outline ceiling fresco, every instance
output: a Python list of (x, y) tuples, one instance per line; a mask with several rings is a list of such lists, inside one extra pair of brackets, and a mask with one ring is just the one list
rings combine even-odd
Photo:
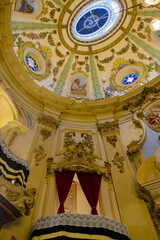
[(121, 96), (138, 88), (144, 85), (156, 77), (160, 74), (160, 31), (152, 31), (150, 27), (150, 22), (159, 17), (160, 5), (152, 6), (148, 6), (140, 5), (142, 1), (130, 0), (67, 0), (15, 0), (12, 9), (12, 16), (11, 20), (12, 32), (14, 39), (14, 50), (19, 60), (34, 82), (61, 96), (73, 99), (80, 102), (86, 100), (93, 100), (109, 98), (119, 95)]

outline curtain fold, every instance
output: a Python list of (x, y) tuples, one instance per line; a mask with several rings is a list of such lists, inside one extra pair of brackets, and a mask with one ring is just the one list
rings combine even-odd
[(101, 175), (96, 174), (98, 173), (93, 173), (77, 172), (77, 174), (80, 184), (87, 199), (92, 209), (91, 212), (92, 215), (98, 215), (97, 209), (96, 209), (98, 201), (99, 195), (100, 186), (101, 182)]
[(62, 170), (61, 172), (55, 171), (56, 180), (58, 192), (59, 199), (60, 203), (57, 214), (64, 213), (64, 203), (68, 195), (73, 179), (75, 173), (74, 171)]

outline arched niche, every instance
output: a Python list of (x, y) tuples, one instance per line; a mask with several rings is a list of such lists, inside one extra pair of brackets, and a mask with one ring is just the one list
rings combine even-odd
[(89, 89), (87, 76), (85, 74), (81, 73), (76, 73), (76, 75), (75, 73), (69, 81), (68, 84), (69, 84), (68, 93), (67, 95), (72, 98), (89, 98), (89, 93), (88, 89)]
[(0, 128), (7, 124), (7, 123), (12, 121), (14, 120), (18, 120), (18, 114), (16, 108), (13, 103), (12, 101), (1, 87), (0, 88), (0, 110), (1, 108), (0, 113)]
[(159, 169), (160, 166), (155, 156), (152, 156), (152, 157), (148, 159), (144, 162), (142, 164), (138, 170), (137, 175), (137, 182), (140, 184), (149, 183), (147, 182), (154, 181), (155, 179), (159, 179), (160, 176)]

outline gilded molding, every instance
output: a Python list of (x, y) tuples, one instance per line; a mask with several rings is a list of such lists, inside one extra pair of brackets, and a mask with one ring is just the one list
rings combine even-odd
[(47, 176), (52, 176), (54, 175), (54, 171), (58, 171), (61, 172), (63, 168), (64, 169), (74, 171), (92, 172), (96, 172), (100, 175), (101, 174), (104, 176), (105, 180), (106, 180), (111, 183), (111, 173), (110, 164), (104, 167), (102, 167), (92, 162), (87, 161), (81, 158), (73, 159), (72, 161), (68, 160), (62, 161), (58, 163), (53, 163), (53, 159), (49, 158), (49, 160), (47, 168)]
[(64, 159), (70, 161), (72, 161), (74, 159), (83, 159), (90, 162), (94, 162), (96, 161), (96, 157), (94, 153), (93, 154), (94, 149), (92, 148), (91, 150), (90, 148), (86, 146), (85, 142), (79, 142), (79, 143), (75, 145), (71, 145), (67, 147), (64, 153)]
[(101, 124), (99, 123), (96, 124), (98, 131), (102, 134), (100, 135), (109, 134), (114, 132), (118, 132), (119, 126), (118, 121), (114, 121), (110, 122), (108, 121), (106, 122)]
[(140, 108), (140, 110), (137, 110), (133, 115), (133, 122), (137, 128), (141, 128), (143, 131), (142, 136), (141, 134), (139, 140), (135, 140), (131, 141), (132, 142), (128, 145), (127, 146), (127, 154), (131, 156), (135, 153), (139, 152), (140, 151), (143, 144), (145, 140), (147, 132), (146, 133), (146, 129), (143, 119), (143, 112)]

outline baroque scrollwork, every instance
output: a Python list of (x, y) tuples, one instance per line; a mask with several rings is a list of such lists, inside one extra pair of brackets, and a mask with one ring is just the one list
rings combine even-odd
[(86, 133), (82, 133), (81, 136), (83, 138), (82, 143), (83, 144), (89, 148), (89, 149), (93, 150), (94, 148), (92, 136)]
[(108, 141), (114, 148), (116, 146), (117, 138), (117, 136), (115, 135), (111, 136), (107, 136), (106, 139), (107, 143)]
[(128, 151), (127, 149), (127, 154), (130, 155), (131, 155), (138, 152), (141, 148), (140, 144), (139, 146), (139, 141), (137, 140), (133, 140), (127, 147)]
[(64, 153), (64, 159), (67, 160), (72, 161), (70, 160), (77, 159), (82, 159), (86, 160), (90, 162), (92, 162), (96, 161), (96, 157), (93, 152), (93, 150), (92, 150), (85, 145), (85, 143), (79, 142), (78, 144), (69, 146), (67, 147), (65, 152)]
[(47, 129), (45, 129), (43, 128), (40, 132), (42, 136), (43, 140), (44, 141), (49, 138), (52, 134), (52, 132)]
[(35, 188), (27, 189), (27, 190), (18, 185), (14, 185), (6, 180), (2, 177), (0, 177), (0, 191), (2, 196), (11, 203), (14, 207), (18, 209), (21, 215), (25, 214), (27, 216), (31, 214), (31, 210), (35, 204), (35, 200), (36, 190)]
[(116, 165), (120, 172), (121, 173), (125, 172), (124, 171), (124, 158), (125, 157), (121, 156), (120, 155), (117, 151), (114, 156), (114, 160), (112, 160), (113, 164)]
[(64, 147), (67, 147), (71, 145), (75, 145), (76, 143), (74, 138), (75, 136), (75, 132), (69, 132), (65, 134), (64, 143)]
[(119, 121), (114, 121), (110, 122), (108, 121), (102, 124), (97, 123), (96, 126), (97, 124), (97, 128), (100, 132), (102, 134), (106, 132), (107, 133), (117, 132), (119, 127), (118, 122)]
[(44, 149), (40, 144), (38, 148), (39, 149), (34, 149), (35, 157), (35, 166), (38, 166), (41, 161), (46, 157), (46, 154), (44, 153)]

